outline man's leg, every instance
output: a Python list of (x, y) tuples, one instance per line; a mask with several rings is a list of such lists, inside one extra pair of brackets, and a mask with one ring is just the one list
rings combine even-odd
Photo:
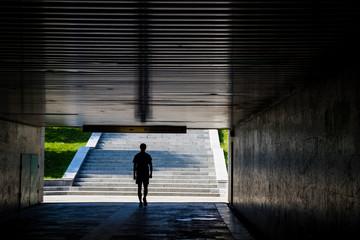
[(141, 189), (142, 191), (141, 187), (142, 189), (142, 183), (140, 183), (142, 182), (138, 183), (138, 197), (140, 204), (139, 206), (142, 207), (142, 194)]
[(147, 206), (147, 200), (146, 199), (148, 191), (148, 183), (144, 183), (144, 200), (143, 198), (144, 202), (144, 206)]

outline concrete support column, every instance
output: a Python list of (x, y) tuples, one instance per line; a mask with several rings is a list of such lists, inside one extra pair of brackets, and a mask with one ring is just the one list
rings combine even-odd
[(38, 203), (42, 202), (43, 198), (43, 188), (44, 166), (44, 145), (45, 131), (43, 127), (37, 127), (1, 120), (0, 121), (0, 213), (8, 212), (19, 209), (20, 205), (21, 179), (21, 158), (22, 154), (33, 154), (37, 155), (39, 160), (38, 181), (39, 187), (38, 185), (39, 192), (37, 193), (38, 197)]

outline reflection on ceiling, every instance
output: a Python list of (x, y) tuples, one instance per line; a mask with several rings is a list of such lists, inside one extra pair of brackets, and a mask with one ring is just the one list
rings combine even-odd
[(266, 107), (272, 102), (287, 96), (306, 82), (306, 76), (318, 59), (344, 42), (345, 36), (358, 28), (358, 9), (346, 1), (232, 1), (110, 1), (29, 0), (25, 1), (0, 1), (0, 31), (0, 62), (0, 118), (41, 126), (126, 125), (160, 125), (183, 126), (190, 128), (229, 128), (237, 121), (244, 119)]

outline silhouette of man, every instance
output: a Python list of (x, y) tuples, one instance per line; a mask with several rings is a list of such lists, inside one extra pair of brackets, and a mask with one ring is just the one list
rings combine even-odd
[[(133, 161), (134, 164), (133, 167), (134, 180), (136, 180), (136, 184), (138, 184), (138, 189), (139, 207), (142, 207), (143, 203), (142, 202), (142, 183), (144, 187), (144, 196), (143, 200), (144, 202), (144, 206), (147, 206), (147, 201), (146, 199), (148, 191), (149, 178), (152, 178), (153, 167), (152, 164), (152, 160), (151, 156), (147, 153), (145, 153), (146, 148), (146, 144), (142, 143), (140, 147), (141, 152), (137, 153), (134, 158)], [(150, 167), (150, 172), (149, 169), (149, 165)]]

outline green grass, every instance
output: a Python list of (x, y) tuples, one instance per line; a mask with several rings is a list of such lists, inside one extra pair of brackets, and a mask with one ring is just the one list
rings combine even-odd
[(85, 146), (88, 140), (92, 133), (83, 133), (82, 128), (54, 127), (47, 127), (45, 130), (45, 160), (44, 179), (57, 179), (61, 178), (67, 169), (77, 151), (81, 146)]
[(229, 131), (227, 130), (218, 130), (220, 143), (221, 148), (224, 150), (225, 162), (226, 160), (226, 165), (228, 168), (228, 145)]

